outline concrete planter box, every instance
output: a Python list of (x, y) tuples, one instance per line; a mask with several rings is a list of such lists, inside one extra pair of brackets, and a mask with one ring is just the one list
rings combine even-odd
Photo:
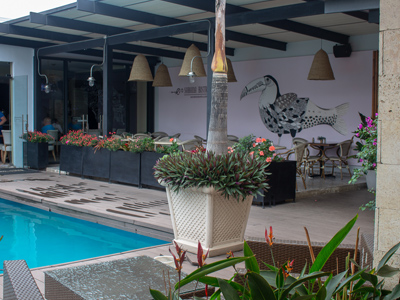
[(110, 172), (110, 160), (111, 152), (106, 149), (102, 149), (96, 150), (92, 147), (83, 147), (83, 155), (82, 162), (83, 160), (82, 173), (83, 176), (88, 176), (108, 179)]
[(60, 171), (63, 171), (76, 174), (82, 174), (82, 159), (83, 147), (61, 145), (60, 150)]
[(153, 173), (154, 173), (153, 167), (158, 159), (162, 158), (165, 154), (161, 153), (154, 152), (150, 152), (144, 151), (146, 152), (141, 153), (141, 169), (140, 182), (140, 186), (145, 185), (150, 187), (163, 188), (154, 177)]
[(140, 175), (141, 153), (135, 153), (124, 151), (117, 151), (115, 152), (111, 151), (110, 178), (109, 176), (110, 181), (116, 181), (128, 184), (139, 185), (140, 183)]
[(48, 148), (48, 143), (34, 143), (28, 142), (26, 143), (27, 151), (27, 163), (28, 167), (35, 169), (43, 169), (47, 167), (48, 163), (48, 157), (49, 153)]

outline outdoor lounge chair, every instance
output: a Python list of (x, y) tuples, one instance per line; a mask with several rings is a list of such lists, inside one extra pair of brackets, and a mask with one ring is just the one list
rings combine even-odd
[(6, 300), (44, 300), (44, 299), (29, 269), (25, 261), (26, 260), (5, 260), (3, 264), (4, 273), (3, 276), (3, 299)]

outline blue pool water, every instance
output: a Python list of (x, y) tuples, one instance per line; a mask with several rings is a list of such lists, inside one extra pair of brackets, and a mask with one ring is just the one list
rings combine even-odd
[(166, 241), (148, 237), (81, 220), (42, 210), (0, 198), (0, 235), (4, 236), (0, 243), (0, 270), (4, 260), (12, 260), (23, 259), (27, 261), (29, 267), (32, 268), (74, 261), (157, 245), (166, 244)]

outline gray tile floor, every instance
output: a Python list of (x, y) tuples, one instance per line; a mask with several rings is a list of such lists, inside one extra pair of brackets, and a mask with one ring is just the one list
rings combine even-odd
[[(50, 169), (46, 172), (0, 175), (0, 197), (16, 201), (30, 201), (31, 205), (71, 215), (76, 217), (107, 224), (115, 227), (128, 226), (131, 230), (140, 228), (139, 233), (160, 237), (171, 236), (172, 232), (165, 192), (156, 190), (140, 189), (135, 187), (58, 174)], [(356, 226), (361, 228), (361, 232), (373, 234), (374, 228), (374, 212), (370, 211), (359, 212), (359, 206), (373, 199), (373, 195), (368, 192), (365, 185), (365, 181), (361, 181), (356, 185), (348, 185), (349, 174), (340, 181), (340, 176), (323, 179), (316, 177), (307, 179), (307, 190), (305, 190), (300, 179), (298, 179), (298, 191), (296, 195), (296, 202), (289, 202), (271, 207), (252, 206), (248, 225), (245, 233), (246, 237), (264, 237), (264, 229), (272, 225), (276, 239), (285, 239), (305, 241), (304, 226), (308, 229), (312, 242), (326, 242), (346, 223), (358, 213), (359, 217)], [(140, 255), (147, 255), (153, 257), (161, 254), (169, 255), (168, 246), (161, 246), (127, 252), (115, 255), (80, 262), (76, 264), (84, 264), (107, 260)], [(116, 213), (126, 202), (130, 205), (150, 203), (146, 209), (152, 217), (143, 217), (140, 212), (133, 216)], [(42, 292), (44, 288), (44, 271), (51, 267), (44, 267), (31, 270)], [(348, 244), (355, 244), (356, 228), (353, 229), (344, 242)], [(185, 261), (184, 272), (190, 272), (195, 268)], [(216, 274), (225, 277), (230, 276), (230, 271)], [(2, 296), (2, 286), (0, 286), (0, 300)], [(67, 264), (59, 267), (67, 267), (73, 264)], [(220, 259), (216, 257), (209, 261)], [(190, 256), (195, 258), (194, 254)]]

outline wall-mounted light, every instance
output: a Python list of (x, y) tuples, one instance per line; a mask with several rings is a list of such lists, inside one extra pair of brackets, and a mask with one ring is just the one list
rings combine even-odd
[(38, 71), (38, 75), (45, 78), (46, 82), (43, 91), (44, 89), (44, 91), (47, 95), (51, 90), (48, 80), (48, 78), (45, 74), (41, 74), (40, 70), (40, 66), (39, 53), (40, 49), (38, 49), (37, 52), (37, 61), (38, 65), (37, 67)]
[(90, 75), (87, 80), (90, 87), (93, 87), (95, 83), (95, 78), (93, 76), (93, 68), (96, 66), (100, 67), (103, 66), (105, 59), (105, 50), (107, 38), (107, 36), (104, 36), (103, 56), (103, 59), (101, 64), (93, 64), (90, 69)]

